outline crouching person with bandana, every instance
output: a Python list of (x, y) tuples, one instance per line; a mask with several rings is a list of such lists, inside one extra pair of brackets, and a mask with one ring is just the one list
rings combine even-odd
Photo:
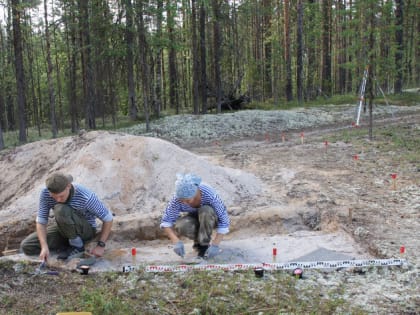
[[(225, 206), (222, 200), (216, 191), (211, 186), (201, 183), (201, 178), (193, 174), (177, 174), (177, 179), (175, 183), (175, 193), (169, 202), (162, 217), (160, 226), (174, 245), (174, 252), (181, 257), (185, 257), (185, 250), (184, 245), (179, 237), (184, 236), (194, 241), (193, 249), (197, 251), (198, 256), (206, 259), (216, 256), (220, 251), (219, 247), (224, 235), (229, 232), (230, 220)], [(217, 229), (215, 236), (212, 240), (213, 229)]]
[[(78, 184), (72, 183), (73, 179), (71, 175), (60, 173), (55, 173), (46, 178), (46, 187), (41, 191), (38, 212), (36, 220), (36, 231), (25, 238), (21, 244), (21, 250), (27, 255), (38, 255), (42, 261), (47, 261), (50, 254), (50, 249), (60, 251), (57, 258), (63, 260), (80, 257), (84, 254), (85, 249), (84, 243), (96, 237), (96, 218), (103, 222), (102, 227), (97, 244), (90, 253), (98, 257), (103, 256), (105, 249), (105, 243), (110, 235), (113, 219), (113, 215), (98, 198), (95, 194), (88, 189)], [(53, 210), (53, 215), (56, 224), (48, 225), (48, 221), (50, 217), (50, 210)]]

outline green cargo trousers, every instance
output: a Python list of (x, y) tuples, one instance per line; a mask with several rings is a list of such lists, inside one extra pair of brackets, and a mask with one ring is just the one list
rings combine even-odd
[[(54, 206), (53, 211), (56, 224), (47, 227), (47, 243), (50, 250), (55, 250), (68, 247), (69, 243), (68, 240), (76, 238), (78, 235), (84, 242), (94, 238), (96, 234), (96, 229), (89, 224), (85, 217), (81, 215), (71, 207), (66, 204), (59, 203)], [(27, 255), (37, 255), (40, 253), (41, 249), (40, 243), (36, 231), (25, 238), (21, 243), (21, 251)]]
[(190, 239), (194, 240), (194, 242), (204, 246), (210, 244), (213, 230), (217, 225), (218, 219), (214, 209), (211, 206), (205, 205), (200, 207), (196, 213), (190, 213), (186, 215), (179, 218), (176, 222), (174, 226), (175, 231), (180, 235), (185, 236)]

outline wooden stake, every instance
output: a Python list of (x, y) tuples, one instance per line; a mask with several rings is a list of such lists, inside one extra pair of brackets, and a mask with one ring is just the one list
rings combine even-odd
[(352, 212), (353, 212), (352, 208), (349, 208), (348, 211), (348, 220), (349, 224), (352, 224)]
[(2, 255), (5, 256), (17, 254), (20, 251), (17, 249), (13, 249), (9, 250), (6, 250), (2, 251)]

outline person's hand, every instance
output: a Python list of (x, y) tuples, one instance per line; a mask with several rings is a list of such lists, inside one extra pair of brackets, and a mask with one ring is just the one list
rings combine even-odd
[(106, 248), (99, 246), (97, 246), (93, 248), (90, 252), (92, 254), (97, 257), (102, 257), (104, 253), (105, 249)]
[(183, 258), (185, 254), (185, 252), (184, 245), (182, 241), (179, 241), (175, 244), (173, 249), (176, 254)]
[(45, 263), (48, 259), (49, 255), (49, 248), (44, 248), (42, 249), (41, 250), (41, 251), (39, 255), (39, 257), (41, 261), (45, 261)]
[(205, 254), (204, 253), (204, 257), (205, 259), (209, 258), (212, 258), (219, 254), (219, 246), (217, 245), (211, 245), (207, 250)]

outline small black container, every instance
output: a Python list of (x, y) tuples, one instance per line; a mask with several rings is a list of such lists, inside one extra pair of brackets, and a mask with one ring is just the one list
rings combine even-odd
[(87, 265), (82, 265), (78, 268), (80, 268), (82, 272), (81, 274), (84, 275), (88, 275), (90, 267)]
[(264, 275), (264, 269), (262, 268), (258, 268), (260, 267), (256, 268), (255, 267), (254, 272), (256, 277), (258, 278), (262, 278)]

